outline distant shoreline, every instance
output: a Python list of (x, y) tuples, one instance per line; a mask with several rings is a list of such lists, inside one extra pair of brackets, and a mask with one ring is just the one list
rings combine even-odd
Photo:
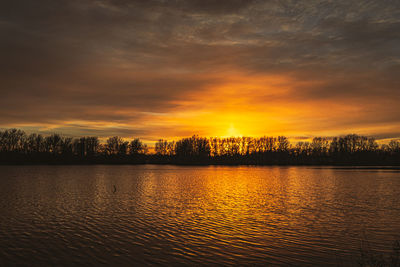
[(117, 165), (115, 166), (128, 165), (156, 165), (185, 166), (191, 167), (204, 166), (228, 166), (259, 167), (306, 167), (318, 169), (321, 168), (327, 169), (350, 170), (358, 169), (359, 170), (400, 170), (400, 166), (394, 165), (379, 165), (381, 166), (373, 165), (334, 165), (302, 164), (236, 164), (226, 164), (204, 163), (155, 163), (151, 162), (139, 163), (122, 163), (112, 162), (114, 163), (106, 162), (68, 162), (64, 163), (60, 162), (43, 162), (39, 163), (25, 162), (21, 163), (21, 162), (16, 163), (10, 162), (0, 162), (0, 166), (92, 166), (97, 165), (108, 166)]
[(24, 131), (16, 129), (0, 131), (0, 164), (28, 165), (82, 165), (105, 164), (109, 165), (162, 164), (189, 166), (205, 166), (209, 165), (224, 166), (328, 166), (336, 167), (351, 166), (374, 168), (378, 166), (400, 166), (400, 140), (392, 140), (387, 144), (378, 144), (374, 138), (355, 134), (337, 137), (316, 137), (310, 142), (299, 142), (293, 146), (285, 136), (241, 137), (220, 138), (216, 137), (202, 137), (195, 135), (175, 141), (160, 140), (156, 142), (153, 153), (149, 153), (149, 148), (138, 138), (128, 141), (118, 136), (110, 137), (102, 144), (97, 136), (75, 138), (67, 137), (57, 134), (46, 136), (34, 133), (28, 135)]

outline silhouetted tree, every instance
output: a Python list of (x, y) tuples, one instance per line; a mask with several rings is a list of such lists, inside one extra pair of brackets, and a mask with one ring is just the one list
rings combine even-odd
[(195, 157), (204, 159), (205, 158), (209, 157), (210, 155), (211, 150), (209, 141), (207, 138), (203, 138), (195, 135), (189, 138), (184, 138), (176, 142), (175, 147), (175, 154), (180, 158), (191, 158)]
[(124, 141), (121, 137), (115, 136), (113, 137), (111, 137), (106, 140), (105, 149), (106, 154), (109, 155), (125, 155), (127, 154), (129, 142), (128, 141)]
[(310, 145), (312, 152), (315, 156), (322, 156), (328, 153), (329, 149), (329, 142), (327, 138), (323, 137), (317, 137), (313, 138), (312, 142)]
[(389, 151), (393, 153), (399, 153), (400, 151), (400, 141), (398, 140), (391, 140), (388, 145)]
[(61, 153), (62, 141), (62, 139), (60, 135), (58, 134), (53, 134), (50, 136), (45, 137), (45, 141), (44, 141), (46, 152), (54, 154), (57, 154)]
[(157, 141), (155, 145), (155, 150), (156, 154), (161, 155), (167, 155), (168, 153), (168, 141), (166, 140), (161, 139)]
[(29, 135), (26, 140), (26, 149), (25, 149), (27, 153), (40, 153), (45, 152), (45, 148), (44, 139), (42, 135), (34, 133), (33, 133)]
[(140, 140), (141, 139), (135, 138), (137, 139), (132, 140), (129, 145), (129, 154), (132, 155), (136, 155), (143, 154), (147, 153), (148, 150), (147, 145), (143, 144)]
[(166, 147), (166, 151), (167, 155), (171, 156), (175, 155), (175, 148), (176, 146), (175, 141), (170, 141), (172, 142), (168, 142)]
[(26, 139), (26, 135), (23, 131), (15, 129), (8, 129), (10, 130), (6, 130), (1, 134), (0, 139), (0, 146), (2, 151), (9, 152), (18, 152), (23, 151), (24, 145), (24, 143)]
[[(35, 133), (28, 135), (23, 131), (16, 129), (0, 130), (0, 163), (26, 162), (47, 163), (71, 162), (76, 163), (82, 162), (89, 163), (142, 163), (146, 162), (163, 163), (186, 163), (241, 164), (314, 164), (389, 165), (400, 165), (400, 140), (392, 140), (387, 144), (378, 145), (374, 138), (352, 134), (344, 136), (331, 138), (323, 137), (315, 137), (311, 142), (299, 142), (293, 147), (285, 136), (272, 137), (250, 137), (206, 138), (195, 135), (191, 137), (169, 142), (161, 139), (155, 143), (155, 155), (147, 155), (149, 149), (138, 137), (130, 141), (124, 141), (121, 137), (115, 136), (108, 139), (103, 145), (97, 137), (83, 137), (74, 139), (57, 134), (53, 134), (45, 137)], [(127, 157), (128, 152), (131, 157)]]
[(288, 138), (284, 136), (278, 136), (278, 151), (283, 152), (288, 151), (288, 150), (290, 146), (290, 144)]

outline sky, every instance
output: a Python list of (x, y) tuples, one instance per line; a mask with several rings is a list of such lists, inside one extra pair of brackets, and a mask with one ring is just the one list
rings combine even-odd
[(0, 128), (20, 128), (28, 132), (57, 133), (73, 136), (95, 135), (102, 138), (117, 135), (127, 138), (139, 137), (150, 143), (160, 138), (175, 139), (196, 134), (203, 136), (271, 136), (284, 135), (295, 139), (356, 133), (383, 139), (400, 138), (400, 0), (355, 1), (351, 0), (321, 1), (270, 0), (260, 1), (242, 0), (145, 1), (105, 0), (15, 0), (2, 2), (0, 10)]

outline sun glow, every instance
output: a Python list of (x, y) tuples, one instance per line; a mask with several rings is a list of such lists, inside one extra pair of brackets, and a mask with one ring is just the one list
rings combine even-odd
[(227, 135), (225, 136), (230, 137), (238, 137), (242, 136), (242, 135), (239, 130), (235, 128), (234, 124), (231, 124), (227, 131)]

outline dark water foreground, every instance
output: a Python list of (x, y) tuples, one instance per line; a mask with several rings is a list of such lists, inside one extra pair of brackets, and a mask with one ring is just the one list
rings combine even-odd
[(359, 264), (361, 242), (366, 240), (374, 253), (385, 255), (391, 251), (393, 242), (400, 239), (400, 172), (393, 170), (341, 169), (294, 167), (187, 167), (153, 165), (138, 165), (134, 166), (0, 166), (0, 265), (100, 265), (181, 264), (300, 265), (346, 266)]

